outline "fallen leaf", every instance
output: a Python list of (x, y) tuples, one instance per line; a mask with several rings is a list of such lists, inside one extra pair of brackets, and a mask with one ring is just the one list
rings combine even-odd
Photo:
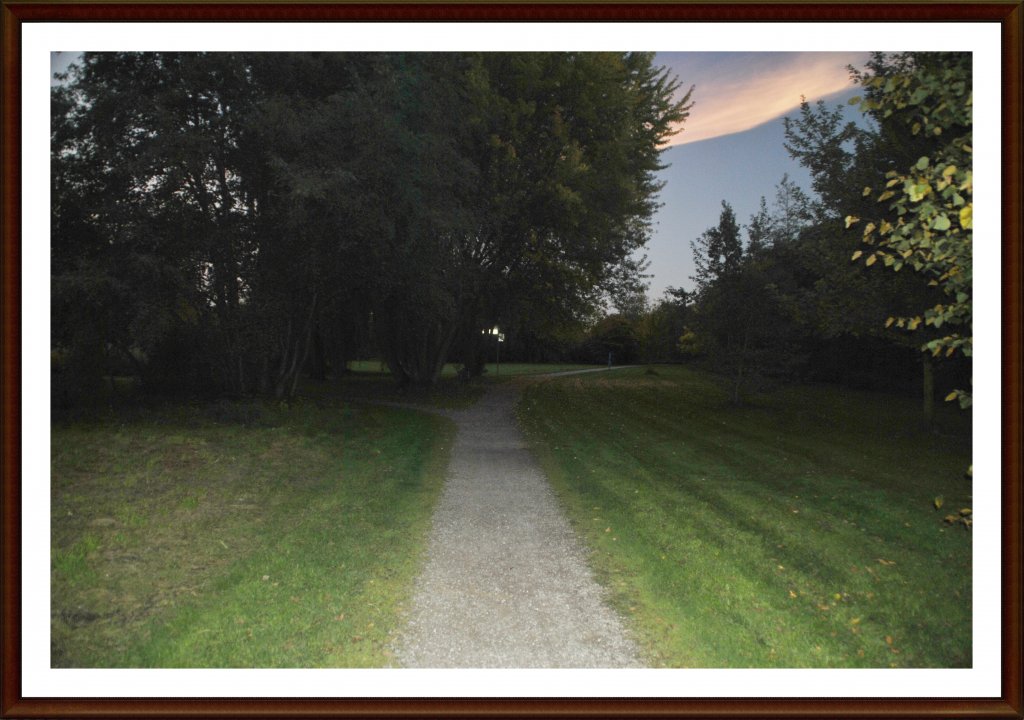
[(797, 597), (797, 593), (792, 590), (789, 590), (789, 594), (790, 598), (795, 598)]
[(893, 644), (894, 640), (892, 636), (891, 635), (887, 635), (886, 634), (885, 639), (886, 644), (891, 646)]

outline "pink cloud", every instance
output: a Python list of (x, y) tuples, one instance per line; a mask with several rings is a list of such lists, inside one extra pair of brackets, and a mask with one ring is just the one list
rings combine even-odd
[(852, 87), (846, 65), (862, 66), (869, 54), (864, 52), (844, 53), (722, 53), (718, 59), (714, 53), (703, 53), (698, 57), (689, 58), (683, 53), (666, 56), (672, 69), (677, 72), (684, 87), (696, 86), (693, 96), (694, 106), (684, 125), (684, 131), (674, 136), (668, 144), (677, 145), (704, 140), (747, 130), (786, 114), (798, 107), (803, 96), (812, 101)]

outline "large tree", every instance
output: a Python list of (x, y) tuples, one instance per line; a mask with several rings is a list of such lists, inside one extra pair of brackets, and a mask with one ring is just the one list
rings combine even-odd
[[(862, 108), (904, 138), (911, 138), (915, 151), (921, 153), (912, 163), (903, 162), (885, 173), (884, 182), (865, 186), (863, 196), (882, 204), (864, 213), (874, 219), (863, 226), (862, 239), (867, 247), (852, 254), (855, 261), (863, 256), (867, 267), (879, 262), (897, 272), (908, 266), (930, 286), (941, 290), (944, 299), (916, 312), (888, 318), (887, 325), (914, 331), (923, 325), (934, 328), (939, 336), (920, 341), (921, 348), (935, 358), (972, 354), (972, 274), (973, 208), (972, 149), (973, 141), (971, 57), (966, 53), (908, 53), (890, 57), (877, 55), (865, 72), (854, 75), (865, 91)], [(957, 388), (946, 399), (959, 399), (963, 408), (971, 404), (970, 391)], [(850, 213), (846, 220), (848, 226), (860, 221), (858, 214)]]
[[(875, 254), (863, 245), (864, 233), (850, 227), (860, 216), (876, 220), (866, 225), (868, 238), (877, 231), (904, 225), (893, 208), (883, 224), (876, 196), (889, 201), (898, 183), (893, 168), (916, 168), (922, 157), (933, 157), (949, 138), (934, 133), (934, 126), (923, 132), (924, 123), (915, 114), (915, 105), (905, 101), (881, 102), (881, 98), (915, 83), (910, 78), (928, 66), (949, 61), (959, 64), (958, 54), (875, 54), (863, 72), (851, 67), (852, 78), (866, 90), (862, 123), (843, 122), (841, 110), (804, 103), (799, 116), (786, 124), (787, 147), (793, 157), (809, 168), (818, 194), (816, 219), (799, 243), (805, 250), (795, 259), (819, 278), (791, 295), (799, 299), (800, 311), (823, 339), (846, 343), (847, 339), (867, 338), (891, 344), (895, 350), (929, 344), (931, 352), (920, 357), (925, 422), (930, 424), (934, 401), (935, 369), (932, 359), (949, 350), (945, 346), (936, 352), (934, 342), (943, 335), (932, 327), (924, 327), (922, 312), (913, 308), (929, 307), (929, 316), (953, 307), (940, 293), (906, 273), (884, 274), (847, 266), (851, 257), (865, 261), (868, 266), (880, 260), (897, 271), (909, 265), (903, 245), (898, 253)], [(950, 78), (954, 92), (963, 94), (963, 87)], [(909, 101), (916, 91), (911, 89), (904, 99)], [(936, 99), (934, 107), (942, 107), (944, 101)], [(916, 335), (903, 328), (918, 328)]]
[(641, 266), (635, 255), (648, 238), (664, 141), (685, 116), (689, 95), (645, 53), (432, 54), (87, 53), (54, 95), (54, 343), (62, 359), (108, 373), (112, 353), (136, 364), (154, 387), (291, 395), (305, 365), (323, 374), (330, 361), (340, 365), (356, 338), (373, 340), (400, 383), (431, 384), (456, 347), (465, 362), (479, 354), (480, 328), (502, 321), (537, 330), (589, 314), (607, 292), (636, 280)]

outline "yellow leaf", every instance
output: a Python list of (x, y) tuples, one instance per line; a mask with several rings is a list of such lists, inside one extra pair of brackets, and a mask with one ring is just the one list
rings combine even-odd
[(885, 323), (885, 327), (887, 328), (891, 327), (894, 322), (895, 322), (895, 318), (893, 317), (889, 317)]
[(869, 187), (864, 187), (862, 195), (865, 197), (869, 196), (873, 190)]
[(854, 261), (861, 257), (864, 251), (858, 250), (853, 253), (853, 254), (850, 261)]
[(970, 508), (961, 508), (960, 513), (962, 515), (968, 515), (972, 514), (972, 509)]
[(860, 623), (861, 619), (860, 617), (857, 617), (850, 620), (850, 624), (852, 625), (856, 625)]
[(870, 266), (874, 264), (875, 263), (877, 258), (875, 254), (871, 254), (867, 259), (866, 262), (866, 266)]
[(953, 391), (945, 397), (945, 401), (948, 402), (954, 400), (958, 397), (958, 391)]
[(960, 226), (965, 229), (972, 229), (972, 205), (969, 204), (960, 210), (959, 215)]
[(944, 497), (940, 495), (935, 498), (933, 502), (935, 508), (940, 509), (944, 503)]
[(850, 215), (852, 216), (846, 216), (845, 221), (845, 227), (847, 228), (856, 223), (860, 221), (859, 217)]
[(792, 598), (796, 598), (797, 596), (797, 592), (796, 594), (793, 590), (789, 590), (789, 597)]
[(890, 635), (886, 635), (885, 637), (885, 641), (887, 645), (892, 645), (894, 641), (893, 637)]

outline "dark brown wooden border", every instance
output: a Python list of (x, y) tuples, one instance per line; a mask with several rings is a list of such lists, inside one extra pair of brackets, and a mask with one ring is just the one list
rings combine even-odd
[(423, 2), (346, 3), (204, 3), (199, 0), (133, 4), (117, 2), (98, 3), (44, 2), (6, 4), (21, 22), (42, 21), (108, 22), (115, 21), (329, 21), (495, 21), (524, 22), (547, 21), (627, 22), (644, 21), (654, 22), (703, 21), (732, 22), (768, 21), (783, 22), (869, 21), (878, 22), (921, 21), (1004, 21), (1016, 3), (892, 3), (882, 2), (796, 3), (761, 3), (754, 0), (735, 2), (665, 2), (659, 3), (585, 2), (538, 3), (481, 2), (445, 3)]
[(20, 122), (20, 31), (13, 15), (4, 6), (0, 11), (0, 36), (3, 44), (0, 59), (0, 124), (0, 233), (0, 280), (2, 284), (0, 319), (2, 323), (2, 357), (0, 361), (0, 411), (2, 419), (0, 446), (0, 516), (2, 520), (2, 571), (0, 577), (1, 629), (0, 668), (0, 714), (5, 716), (12, 699), (20, 696), (21, 602), (20, 550), (21, 546), (21, 465), (20, 460), (21, 430), (21, 354), (20, 309), (21, 305), (20, 204), (21, 127)]
[[(1006, 2), (959, 3), (666, 3), (655, 4), (405, 3), (361, 4), (258, 3), (1, 3), (2, 32), (0, 190), (2, 359), (0, 406), (2, 413), (2, 486), (0, 490), (2, 533), (0, 688), (0, 718), (243, 717), (261, 718), (529, 716), (623, 717), (636, 716), (691, 717), (1024, 718), (1022, 683), (1022, 472), (1022, 299), (1022, 190), (1021, 58), (1024, 17), (1021, 0)], [(256, 699), (28, 699), (21, 697), (20, 445), (21, 441), (20, 110), (20, 30), (23, 22), (210, 21), (392, 21), (477, 21), (816, 22), (985, 21), (1001, 23), (1003, 76), (1003, 251), (1002, 256), (1003, 440), (1002, 687), (1000, 698), (944, 699), (633, 699), (596, 700), (576, 699), (501, 700), (431, 699), (402, 700)]]

